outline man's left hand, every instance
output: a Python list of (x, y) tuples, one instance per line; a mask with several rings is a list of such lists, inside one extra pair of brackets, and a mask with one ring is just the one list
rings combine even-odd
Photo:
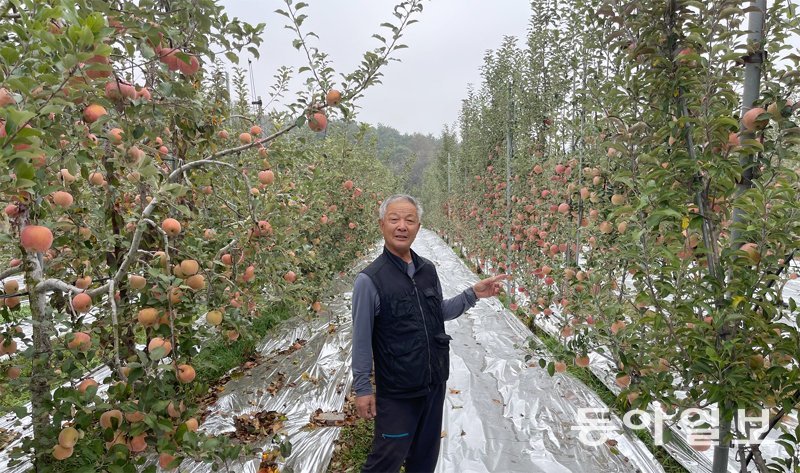
[(498, 295), (502, 291), (503, 285), (499, 282), (510, 277), (508, 274), (500, 274), (495, 276), (484, 279), (474, 285), (472, 288), (478, 298), (486, 298)]

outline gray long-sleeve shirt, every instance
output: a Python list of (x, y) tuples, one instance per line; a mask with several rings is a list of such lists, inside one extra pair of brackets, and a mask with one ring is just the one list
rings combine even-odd
[[(380, 298), (377, 290), (369, 276), (362, 273), (357, 276), (355, 281), (352, 299), (353, 323), (353, 345), (352, 368), (354, 379), (354, 387), (356, 396), (368, 395), (373, 393), (370, 380), (373, 364), (372, 333), (374, 325), (374, 318), (380, 314)], [(444, 300), (442, 307), (445, 321), (452, 320), (458, 317), (476, 304), (477, 298), (472, 288), (468, 288), (453, 298)], [(413, 262), (407, 264), (397, 258), (394, 262), (406, 264), (406, 273), (413, 277), (415, 270)], [(441, 292), (441, 286), (437, 279), (437, 291)]]

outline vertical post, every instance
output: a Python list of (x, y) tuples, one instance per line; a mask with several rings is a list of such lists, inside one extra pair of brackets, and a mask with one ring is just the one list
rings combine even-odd
[[(580, 269), (581, 243), (581, 231), (584, 214), (584, 202), (580, 192), (583, 185), (583, 171), (584, 163), (583, 159), (586, 151), (586, 144), (585, 140), (586, 132), (586, 114), (584, 104), (581, 104), (580, 115), (580, 147), (578, 151), (578, 167), (577, 186), (579, 190), (579, 198), (578, 221), (575, 239), (576, 246), (575, 257), (575, 266)], [(588, 59), (586, 53), (586, 49), (584, 47), (582, 65), (582, 88), (585, 92), (587, 84), (587, 63)], [(576, 140), (576, 149), (578, 143)]]
[(463, 182), (464, 197), (466, 200), (468, 189), (468, 179), (467, 164), (463, 154), (466, 153), (462, 150), (460, 161), (463, 169), (463, 179), (462, 184)]
[[(751, 0), (750, 5), (755, 8), (750, 12), (748, 20), (748, 46), (752, 53), (745, 58), (746, 65), (742, 101), (741, 116), (751, 109), (760, 94), (760, 81), (764, 56), (764, 38), (763, 34), (766, 8), (766, 0)], [(728, 413), (734, 406), (727, 400), (720, 410), (721, 415), (719, 432), (720, 444), (715, 446), (713, 460), (712, 473), (726, 473), (730, 447), (724, 443), (731, 430), (731, 421), (724, 418), (724, 414)], [(736, 193), (737, 197), (753, 186), (752, 180), (754, 176), (754, 162), (751, 154), (741, 153), (740, 164), (743, 170), (742, 176), (736, 186)], [(736, 223), (742, 223), (744, 216), (741, 209), (734, 206), (732, 214), (733, 222), (731, 236), (731, 242), (735, 245), (739, 245), (740, 232)], [(742, 140), (754, 138), (754, 133), (740, 126)]]
[(447, 196), (446, 200), (447, 204), (447, 209), (448, 225), (450, 220), (451, 212), (451, 155), (448, 150), (447, 157)]
[[(513, 238), (511, 228), (512, 209), (511, 204), (511, 159), (513, 152), (513, 136), (512, 131), (513, 117), (513, 110), (514, 106), (512, 82), (508, 82), (508, 100), (507, 115), (506, 138), (506, 246), (506, 273), (510, 274), (511, 270), (511, 246), (513, 243)], [(514, 302), (514, 297), (511, 280), (507, 278), (507, 291), (511, 302)]]
[(232, 107), (232, 102), (230, 86), (230, 80), (229, 73), (226, 69), (225, 74), (225, 78), (227, 94), (227, 105), (229, 112), (229, 114)]
[(451, 159), (450, 152), (448, 152), (447, 157), (447, 188), (448, 198), (449, 198), (451, 191)]
[[(766, 10), (766, 0), (751, 0), (751, 6), (757, 7), (750, 14), (748, 24), (748, 46), (754, 50), (746, 59), (744, 86), (742, 100), (741, 117), (752, 108), (760, 93), (760, 82), (764, 52), (763, 44), (764, 14)], [(737, 195), (752, 187), (753, 169), (753, 158), (747, 154), (742, 154), (740, 160), (743, 170), (742, 178), (737, 184)], [(743, 139), (754, 139), (754, 132), (749, 131), (742, 125), (740, 129)], [(742, 213), (740, 209), (734, 207), (733, 216), (735, 222), (740, 222), (742, 218)], [(733, 227), (732, 236), (734, 241), (739, 232)]]

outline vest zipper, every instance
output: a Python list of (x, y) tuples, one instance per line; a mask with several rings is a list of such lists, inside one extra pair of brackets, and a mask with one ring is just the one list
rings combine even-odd
[(428, 356), (428, 363), (429, 379), (428, 386), (429, 390), (432, 382), (432, 375), (430, 345), (429, 335), (427, 329), (427, 325), (425, 320), (425, 316), (419, 296), (419, 294), (416, 283), (413, 277), (410, 277), (413, 286), (420, 310), (426, 337), (426, 345)]

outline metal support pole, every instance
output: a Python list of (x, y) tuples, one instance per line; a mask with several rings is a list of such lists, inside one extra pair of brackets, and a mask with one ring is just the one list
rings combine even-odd
[(447, 158), (447, 188), (448, 198), (450, 197), (451, 189), (451, 157), (449, 152), (448, 151)]
[[(447, 226), (448, 230), (451, 229), (452, 222), (451, 221), (451, 208), (452, 204), (451, 193), (451, 156), (448, 150), (447, 157), (447, 194), (445, 202), (447, 206)], [(449, 230), (446, 236), (448, 244), (450, 243), (450, 232)]]
[[(764, 38), (763, 33), (767, 6), (765, 0), (752, 0), (750, 4), (754, 9), (750, 12), (748, 20), (748, 46), (751, 53), (746, 59), (744, 86), (742, 100), (741, 116), (751, 109), (760, 94), (760, 83), (764, 53)], [(731, 421), (721, 418), (719, 432), (720, 444), (715, 446), (713, 460), (712, 473), (723, 473), (727, 472), (730, 447), (724, 442), (731, 430)], [(742, 176), (736, 187), (736, 193), (737, 197), (753, 186), (752, 180), (754, 176), (754, 161), (751, 155), (743, 153), (740, 158), (740, 164), (743, 170)], [(731, 236), (731, 242), (735, 245), (739, 244), (740, 234), (736, 224), (743, 222), (744, 216), (741, 209), (734, 206), (732, 214), (733, 222)], [(754, 133), (745, 129), (743, 124), (740, 128), (742, 141), (754, 138)], [(719, 412), (724, 414), (733, 408), (731, 401), (725, 401)]]
[[(508, 83), (508, 103), (507, 116), (506, 139), (506, 237), (507, 246), (506, 251), (506, 273), (511, 274), (511, 246), (513, 243), (513, 238), (511, 228), (512, 209), (511, 204), (511, 160), (513, 152), (513, 137), (512, 130), (514, 115), (514, 106), (512, 82)], [(515, 301), (512, 287), (512, 283), (509, 278), (507, 281), (507, 291), (511, 302)]]

